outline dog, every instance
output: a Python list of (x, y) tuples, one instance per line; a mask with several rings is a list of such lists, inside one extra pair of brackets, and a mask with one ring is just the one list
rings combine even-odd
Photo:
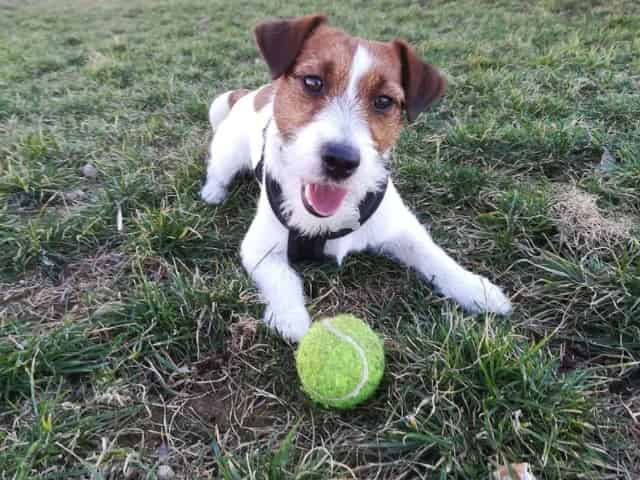
[(242, 263), (261, 293), (266, 304), (264, 321), (286, 338), (299, 342), (310, 326), (301, 278), (291, 265), (296, 261), (332, 258), (340, 264), (348, 253), (367, 250), (387, 255), (418, 271), (443, 296), (454, 299), (469, 313), (491, 312), (508, 315), (512, 305), (501, 289), (485, 278), (463, 268), (434, 243), (427, 231), (405, 205), (390, 178), (388, 164), (406, 116), (409, 123), (444, 94), (446, 81), (436, 68), (422, 61), (405, 41), (377, 42), (355, 37), (329, 25), (326, 16), (319, 14), (261, 22), (254, 30), (256, 43), (269, 69), (273, 82), (254, 91), (234, 90), (221, 94), (210, 104), (209, 119), (215, 133), (209, 145), (206, 178), (200, 195), (206, 203), (219, 204), (225, 199), (231, 181), (240, 171), (251, 170), (262, 184), (257, 211), (241, 246)]

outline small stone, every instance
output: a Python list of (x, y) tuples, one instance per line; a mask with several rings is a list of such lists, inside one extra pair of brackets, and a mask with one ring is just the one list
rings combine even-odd
[(74, 190), (66, 192), (64, 194), (65, 199), (72, 202), (77, 201), (84, 199), (87, 195), (83, 190), (79, 189), (75, 190)]
[(169, 455), (169, 450), (164, 442), (159, 447), (157, 451), (158, 461), (163, 464), (167, 463)]
[(93, 179), (97, 177), (98, 173), (97, 169), (92, 164), (88, 163), (82, 167), (81, 171), (83, 175), (87, 178)]
[(125, 480), (135, 480), (139, 478), (140, 476), (140, 471), (133, 467), (127, 467), (124, 473)]
[(157, 476), (158, 480), (172, 480), (175, 476), (175, 474), (173, 470), (170, 466), (166, 465), (160, 465), (158, 469), (158, 471)]
[(606, 173), (611, 171), (616, 168), (616, 160), (607, 147), (603, 147), (603, 151), (600, 162), (597, 168), (600, 172)]

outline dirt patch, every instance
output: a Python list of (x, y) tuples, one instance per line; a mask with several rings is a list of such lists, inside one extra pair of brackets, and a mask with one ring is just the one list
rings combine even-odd
[(187, 401), (186, 407), (191, 409), (207, 423), (215, 425), (221, 430), (226, 431), (231, 426), (231, 416), (233, 411), (234, 397), (233, 393), (229, 387), (226, 386), (217, 391), (210, 390), (199, 396), (193, 397)]
[[(8, 284), (0, 284), (0, 316), (8, 320), (35, 318), (44, 323), (61, 319), (78, 318), (85, 314), (92, 304), (113, 298), (113, 288), (125, 266), (125, 255), (109, 251), (102, 251), (93, 256), (74, 261), (67, 265), (59, 277), (53, 279), (39, 272), (16, 283)], [(91, 299), (84, 298), (89, 294)]]

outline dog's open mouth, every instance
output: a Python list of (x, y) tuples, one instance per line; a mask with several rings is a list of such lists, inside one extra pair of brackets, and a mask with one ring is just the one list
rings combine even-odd
[(322, 217), (330, 217), (338, 210), (348, 192), (346, 189), (335, 185), (323, 183), (309, 183), (302, 186), (302, 198), (304, 206), (311, 214)]

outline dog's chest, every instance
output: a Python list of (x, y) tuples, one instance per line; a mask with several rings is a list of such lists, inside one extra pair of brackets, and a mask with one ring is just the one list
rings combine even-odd
[(368, 192), (358, 206), (359, 214), (359, 226), (355, 228), (345, 228), (335, 231), (314, 235), (308, 235), (289, 225), (288, 220), (282, 212), (282, 189), (278, 182), (265, 170), (264, 153), (254, 170), (254, 174), (268, 200), (268, 204), (277, 219), (288, 230), (287, 247), (287, 257), (291, 263), (306, 261), (324, 261), (329, 256), (335, 257), (339, 261), (357, 244), (362, 242), (357, 241), (362, 235), (364, 225), (377, 210), (385, 197), (388, 181), (381, 190)]

